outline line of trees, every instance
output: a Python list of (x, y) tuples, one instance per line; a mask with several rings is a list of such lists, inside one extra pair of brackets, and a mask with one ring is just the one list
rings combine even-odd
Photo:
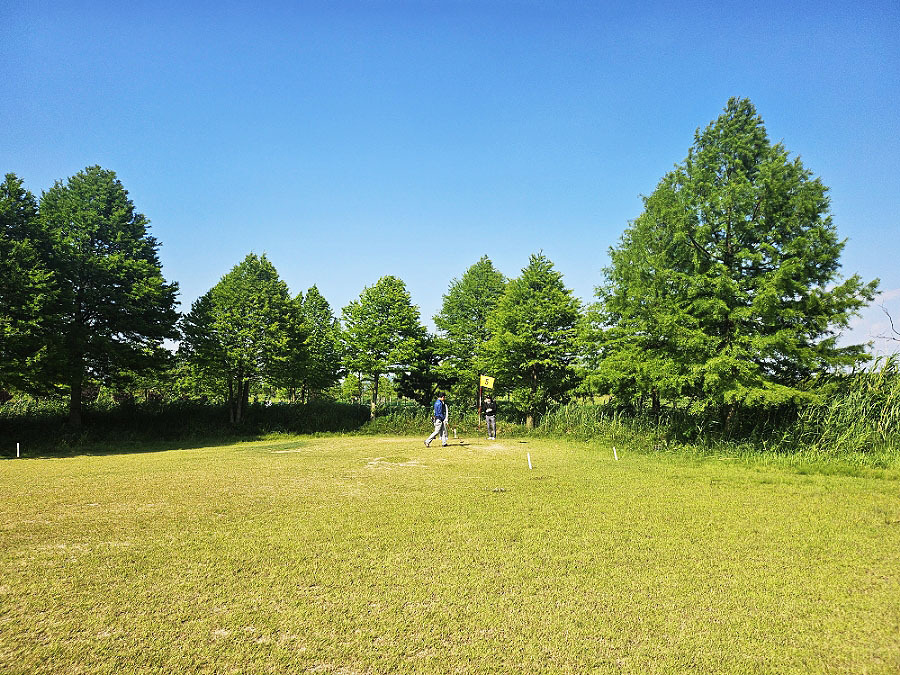
[[(809, 403), (818, 395), (809, 383), (815, 375), (855, 366), (868, 358), (864, 345), (838, 347), (837, 336), (876, 294), (877, 282), (839, 276), (842, 247), (830, 215), (827, 188), (779, 143), (772, 144), (751, 101), (732, 98), (718, 119), (697, 132), (686, 159), (665, 175), (614, 248), (594, 302), (583, 307), (546, 256), (534, 253), (517, 278), (505, 279), (486, 255), (450, 284), (435, 320), (436, 334), (428, 333), (402, 279), (385, 275), (341, 310), (340, 320), (315, 286), (293, 298), (266, 255), (249, 254), (179, 318), (174, 308), (178, 284), (164, 281), (157, 255), (158, 245), (113, 172), (93, 166), (44, 192), (39, 202), (9, 173), (0, 189), (0, 388), (38, 393), (63, 392), (70, 396), (70, 424), (78, 426), (86, 382), (126, 390), (155, 377), (169, 392), (227, 402), (231, 422), (240, 423), (252, 393), (304, 401), (342, 391), (359, 397), (367, 388), (373, 406), (385, 389), (426, 404), (440, 388), (460, 403), (473, 402), (479, 373), (496, 377), (496, 394), (507, 395), (526, 412), (529, 424), (549, 406), (576, 396), (610, 395), (627, 407), (646, 404), (657, 415), (663, 405), (681, 405), (729, 426), (743, 410)], [(176, 354), (162, 347), (166, 339), (180, 341)]]

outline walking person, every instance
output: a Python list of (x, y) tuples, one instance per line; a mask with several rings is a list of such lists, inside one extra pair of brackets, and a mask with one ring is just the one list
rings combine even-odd
[(483, 409), (486, 423), (487, 424), (488, 438), (492, 440), (496, 440), (496, 416), (497, 406), (490, 395), (485, 398)]
[(445, 394), (439, 393), (434, 404), (433, 417), (434, 431), (424, 442), (426, 447), (430, 447), (431, 442), (440, 435), (442, 446), (448, 446), (448, 432), (449, 408), (445, 402)]

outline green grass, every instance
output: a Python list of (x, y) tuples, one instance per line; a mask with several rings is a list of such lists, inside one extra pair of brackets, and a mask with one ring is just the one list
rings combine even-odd
[(534, 439), (425, 448), (417, 437), (284, 437), (227, 446), (0, 462), (0, 669), (1, 673), (225, 673), (674, 672), (815, 672), (894, 673), (900, 670), (900, 480), (800, 472), (794, 467), (680, 455), (623, 453), (616, 462), (607, 446)]

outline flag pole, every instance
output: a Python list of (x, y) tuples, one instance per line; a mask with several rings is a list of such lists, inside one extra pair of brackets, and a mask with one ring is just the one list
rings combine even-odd
[(483, 388), (481, 384), (479, 384), (478, 393), (478, 424), (477, 428), (480, 430), (481, 417), (482, 405), (482, 390)]

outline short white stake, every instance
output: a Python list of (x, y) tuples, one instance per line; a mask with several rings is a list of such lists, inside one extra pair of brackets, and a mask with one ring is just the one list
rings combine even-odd
[(618, 461), (618, 458), (615, 446), (613, 446), (615, 460)]
[(457, 433), (457, 428), (454, 428), (454, 437), (455, 439), (458, 438)]
[(532, 464), (530, 456), (530, 453), (526, 453), (527, 455), (528, 465), (530, 470), (532, 470)]
[(20, 443), (17, 442), (17, 455), (16, 453), (17, 458), (20, 458)]

